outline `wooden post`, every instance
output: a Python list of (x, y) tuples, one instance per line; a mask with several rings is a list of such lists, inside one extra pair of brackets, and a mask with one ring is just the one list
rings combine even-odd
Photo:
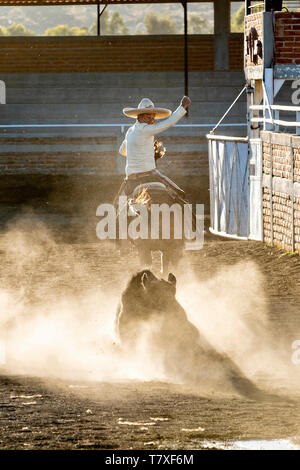
[(252, 125), (253, 125), (251, 121), (253, 115), (253, 111), (250, 108), (250, 106), (254, 104), (254, 96), (255, 90), (252, 86), (248, 86), (246, 92), (247, 90), (247, 95), (246, 93), (247, 99), (247, 120), (248, 136), (250, 140), (253, 136)]
[[(256, 79), (258, 80), (251, 80), (252, 84), (253, 89), (254, 87), (254, 92), (252, 95), (252, 104), (256, 105), (260, 105), (263, 99), (264, 94), (263, 89), (262, 80)], [(249, 131), (248, 135), (252, 138), (259, 138), (260, 130), (260, 123), (252, 123), (251, 126), (251, 131)], [(252, 117), (259, 117), (260, 115), (260, 111), (258, 110), (253, 110), (251, 113)]]
[(250, 6), (251, 4), (251, 0), (245, 0), (245, 16), (251, 14), (251, 10)]
[[(265, 68), (264, 73), (264, 84), (265, 88), (264, 99), (264, 104), (266, 107), (264, 113), (264, 118), (268, 117), (268, 118), (272, 119), (272, 110), (269, 111), (269, 106), (273, 105), (274, 100), (273, 79), (273, 68)], [(264, 122), (264, 130), (274, 130), (274, 127), (272, 123), (268, 123)]]

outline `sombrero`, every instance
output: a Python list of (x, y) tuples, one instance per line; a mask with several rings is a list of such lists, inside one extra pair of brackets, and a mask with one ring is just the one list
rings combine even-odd
[(139, 102), (138, 108), (125, 108), (123, 109), (123, 113), (127, 116), (133, 118), (137, 118), (138, 115), (146, 113), (155, 113), (156, 115), (156, 119), (161, 119), (166, 118), (172, 114), (172, 111), (169, 110), (164, 108), (156, 108), (151, 100), (147, 98), (143, 98), (140, 103)]

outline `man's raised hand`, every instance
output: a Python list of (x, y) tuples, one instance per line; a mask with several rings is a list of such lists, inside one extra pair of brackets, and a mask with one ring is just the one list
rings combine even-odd
[(190, 98), (188, 96), (184, 96), (182, 99), (180, 104), (182, 104), (180, 105), (186, 109), (190, 106), (191, 102)]

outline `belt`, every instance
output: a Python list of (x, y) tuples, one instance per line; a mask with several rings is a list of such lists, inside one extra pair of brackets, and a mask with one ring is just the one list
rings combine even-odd
[(131, 174), (125, 179), (130, 180), (133, 179), (131, 180), (139, 179), (139, 178), (153, 174), (154, 170), (148, 170), (148, 171), (136, 173)]

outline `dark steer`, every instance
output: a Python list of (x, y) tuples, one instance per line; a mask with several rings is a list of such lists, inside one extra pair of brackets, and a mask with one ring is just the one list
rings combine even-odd
[(220, 383), (220, 389), (224, 389), (224, 383), (230, 384), (239, 392), (249, 397), (256, 398), (262, 398), (262, 392), (248, 379), (244, 375), (229, 357), (216, 351), (200, 334), (198, 330), (188, 319), (186, 312), (176, 299), (176, 277), (170, 273), (167, 280), (159, 279), (149, 270), (142, 270), (132, 277), (122, 295), (121, 301), (117, 311), (116, 322), (116, 329), (122, 344), (126, 348), (135, 348), (147, 329), (151, 331), (151, 345), (154, 355), (154, 360), (160, 360), (168, 376), (173, 379), (191, 383)]

